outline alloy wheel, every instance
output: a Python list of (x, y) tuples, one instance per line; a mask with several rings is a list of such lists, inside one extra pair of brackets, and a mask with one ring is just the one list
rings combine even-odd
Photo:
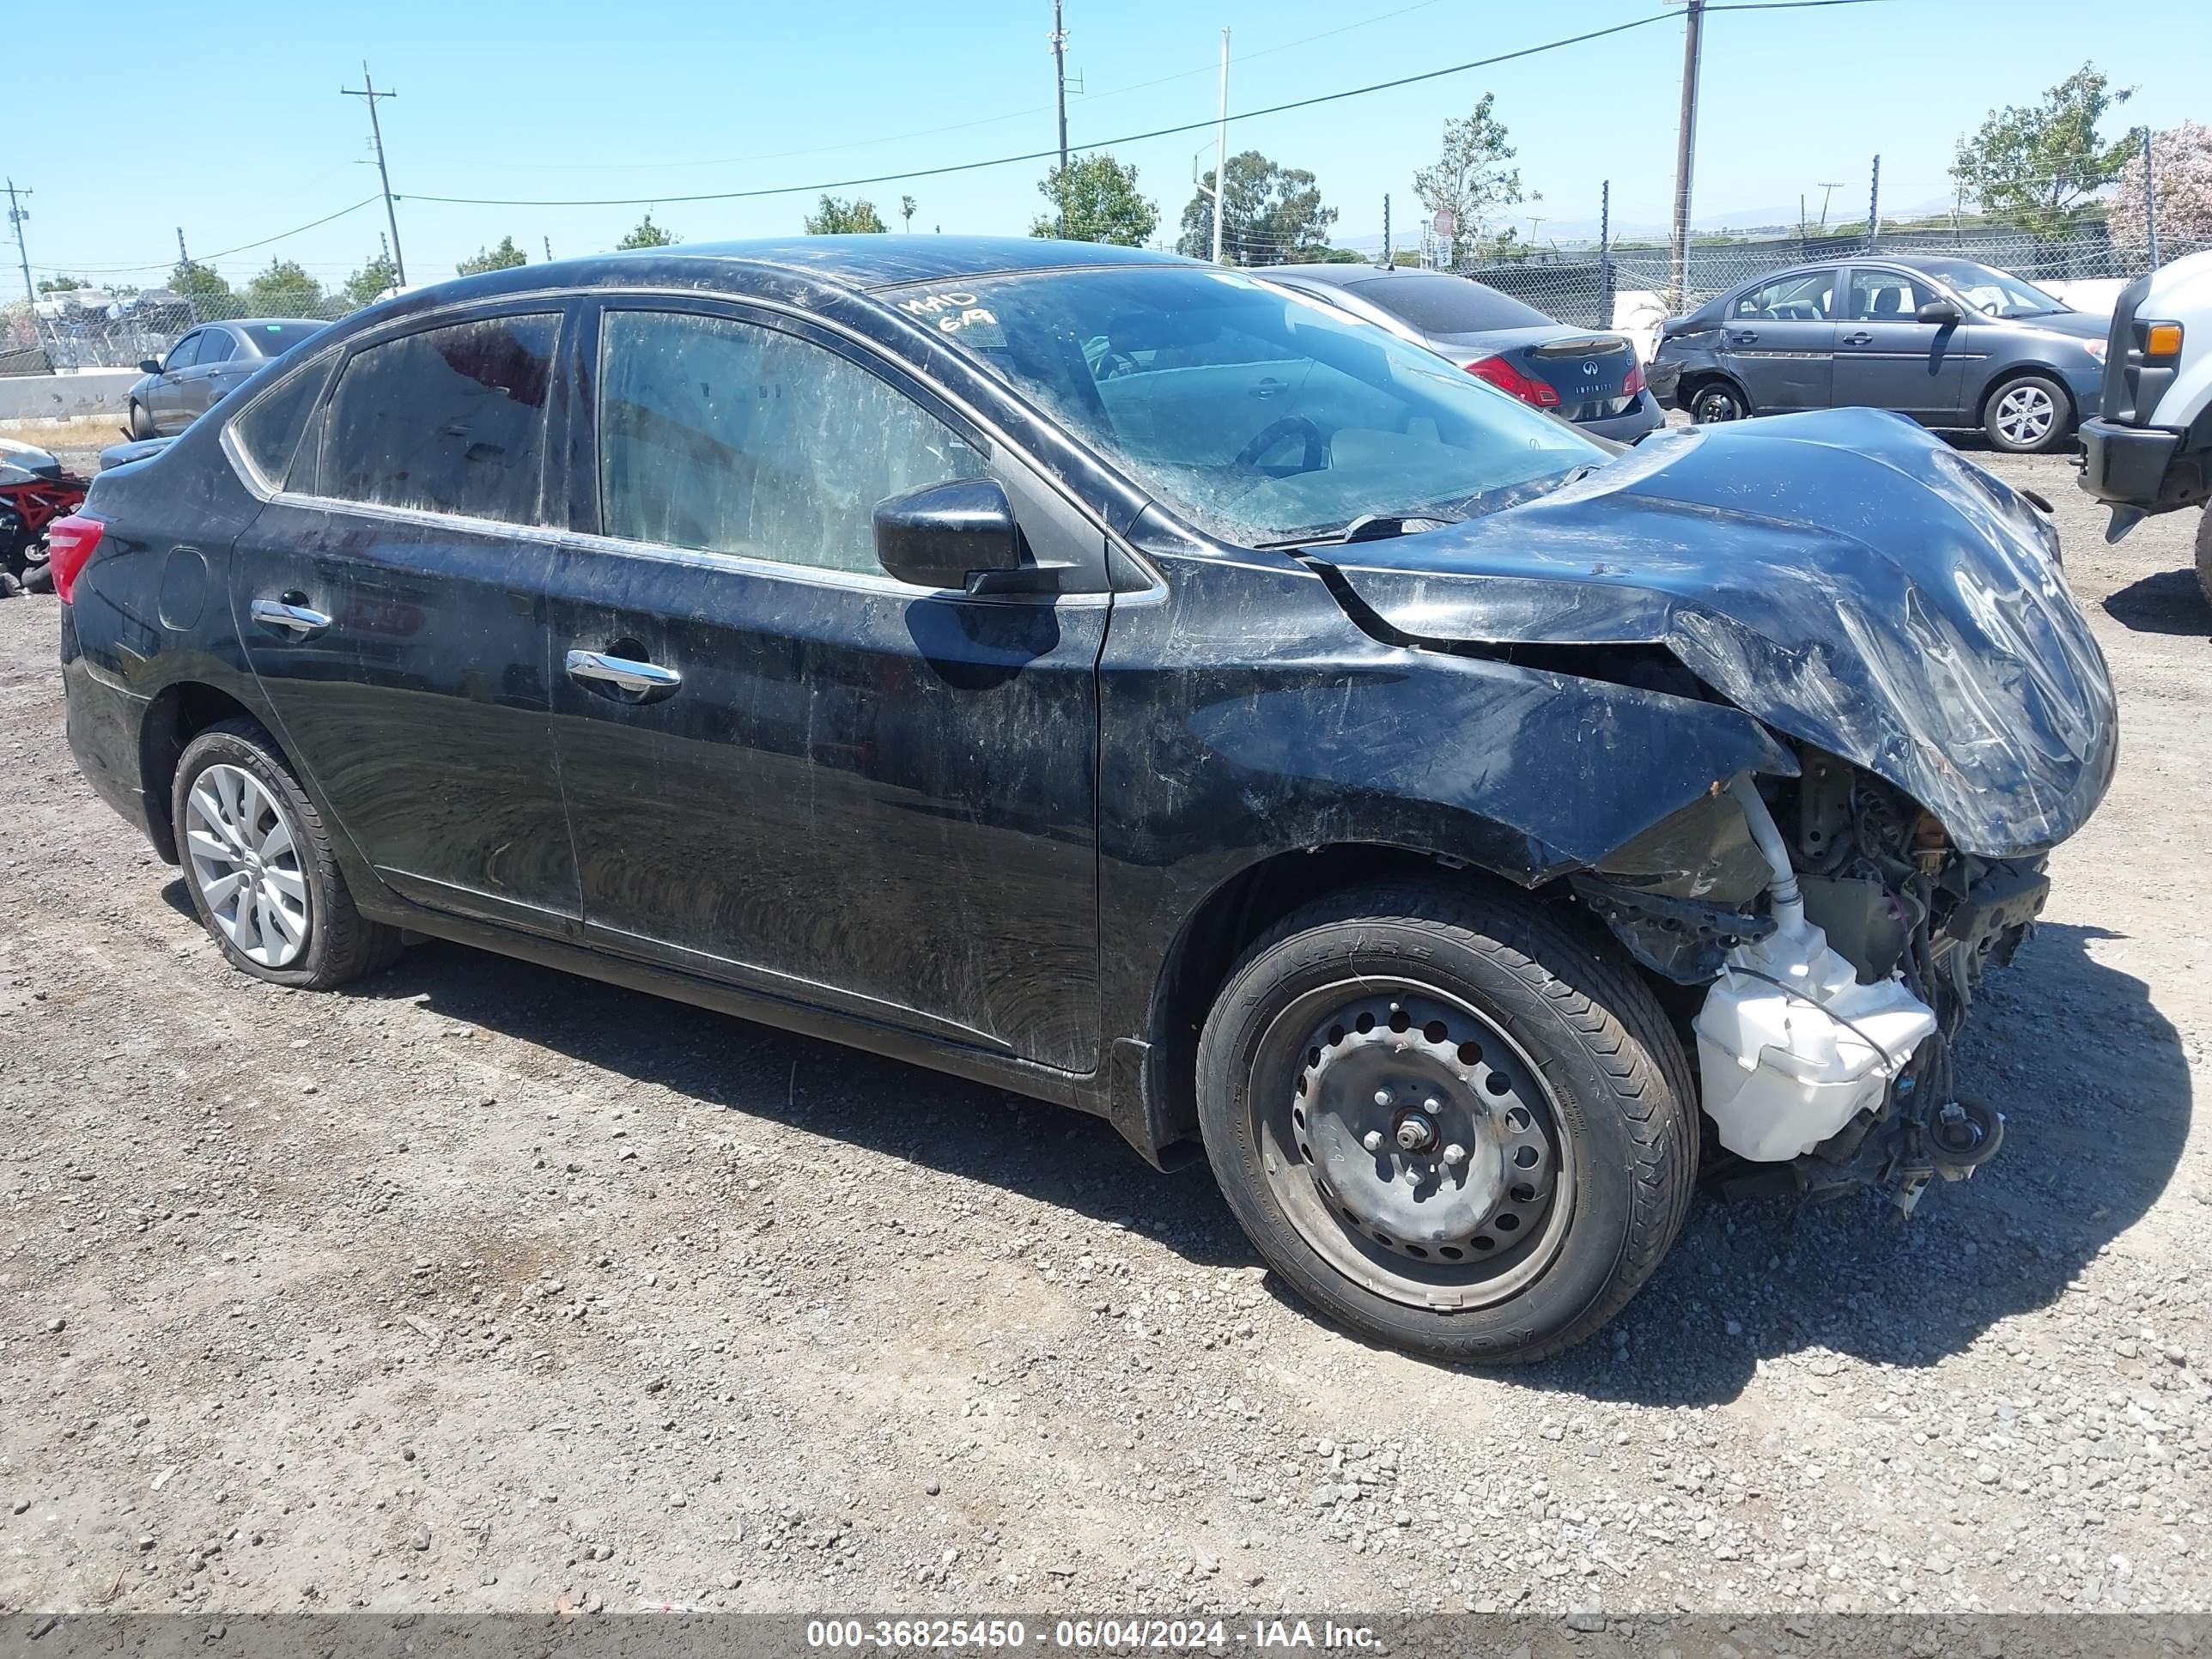
[(1268, 1032), (1250, 1097), (1269, 1191), (1301, 1237), (1338, 1271), (1374, 1292), (1419, 1308), (1449, 1310), (1489, 1305), (1516, 1295), (1550, 1266), (1572, 1219), (1574, 1185), (1571, 1133), (1536, 1066), (1494, 1022), (1470, 1005), (1422, 985), (1366, 979), (1310, 992), (1283, 1012)]
[(307, 883), (301, 866), (297, 838), (283, 804), (253, 774), (234, 764), (218, 763), (208, 766), (194, 781), (186, 799), (185, 841), (191, 877), (209, 915), (230, 944), (249, 960), (267, 969), (283, 969), (296, 962), (307, 949), (312, 920)]
[(2020, 385), (2008, 389), (2000, 398), (1995, 413), (1995, 423), (2006, 442), (2020, 448), (2033, 447), (2048, 437), (2057, 417), (2057, 406), (2048, 392), (2036, 385)]

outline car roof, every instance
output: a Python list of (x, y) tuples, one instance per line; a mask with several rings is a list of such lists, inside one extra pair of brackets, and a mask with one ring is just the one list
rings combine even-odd
[(1029, 238), (881, 233), (743, 240), (638, 250), (560, 262), (571, 268), (648, 258), (730, 261), (777, 267), (865, 290), (921, 282), (1098, 265), (1195, 265), (1200, 263), (1173, 253), (1108, 244)]

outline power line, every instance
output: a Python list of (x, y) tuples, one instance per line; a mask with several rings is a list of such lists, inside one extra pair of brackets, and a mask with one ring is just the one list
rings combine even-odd
[[(381, 198), (373, 194), (344, 208), (291, 229), (204, 256), (194, 262), (204, 266), (216, 260), (257, 249), (318, 228), (376, 203)], [(166, 257), (158, 260), (125, 264), (76, 264), (50, 267), (58, 270), (92, 272), (101, 271), (125, 273), (167, 268), (171, 263)]]
[[(908, 179), (937, 177), (1055, 157), (1056, 149), (1026, 152), (975, 161), (793, 185), (735, 191), (618, 198), (485, 198), (411, 193), (401, 198), (447, 204), (517, 207), (598, 207), (695, 204), (807, 194)], [(1233, 114), (1225, 118), (1232, 121), (1260, 118), (1491, 67), (1668, 21), (1670, 13), (1656, 13), (1644, 18), (1459, 64)], [(1890, 0), (1730, 0), (1730, 3), (1707, 3), (1705, 11), (1766, 11), (1893, 3)], [(1080, 147), (1091, 149), (1107, 149), (1214, 127), (1218, 118), (1120, 136)]]

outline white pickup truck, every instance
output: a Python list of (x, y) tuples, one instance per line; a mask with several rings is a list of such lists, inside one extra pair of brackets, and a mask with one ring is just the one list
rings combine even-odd
[[(2147, 514), (2205, 505), (2212, 497), (2212, 251), (2179, 258), (2124, 288), (2112, 315), (2100, 410), (2078, 429), (2084, 453), (2081, 488), (2113, 508), (2106, 540), (2116, 542)], [(2212, 514), (2201, 520), (2196, 541), (2196, 570), (2209, 602), (2212, 602)]]

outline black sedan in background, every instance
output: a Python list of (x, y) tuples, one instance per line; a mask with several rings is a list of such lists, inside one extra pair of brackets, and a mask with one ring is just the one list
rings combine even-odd
[(162, 356), (141, 362), (143, 377), (131, 388), (127, 421), (131, 439), (143, 441), (178, 433), (274, 358), (328, 326), (325, 322), (300, 319), (253, 319), (205, 324), (186, 334)]
[(2017, 453), (2041, 453), (2060, 447), (2100, 397), (2109, 316), (2081, 312), (2008, 272), (1956, 257), (1866, 255), (1803, 265), (1759, 277), (1665, 325), (1654, 362), (1679, 371), (1675, 401), (1701, 423), (1800, 410), (1858, 406), (1888, 410), (1936, 428), (1981, 428), (1995, 447)]
[[(2116, 738), (2111, 687), (2039, 518), (2008, 488), (1903, 421), (1848, 410), (1602, 444), (1394, 334), (1244, 274), (1133, 249), (1045, 240), (855, 235), (643, 252), (485, 274), (384, 301), (339, 324), (148, 460), (106, 471), (51, 534), (70, 744), (86, 780), (171, 860), (225, 962), (258, 980), (319, 990), (389, 964), (412, 935), (457, 940), (905, 1059), (1101, 1115), (1150, 1160), (1197, 1142), (1259, 1253), (1318, 1308), (1373, 1339), (1461, 1360), (1529, 1360), (1589, 1336), (1656, 1267), (1687, 1212), (1704, 1138), (1784, 1183), (1925, 1185), (1995, 1151), (1996, 1119), (1952, 1097), (1945, 1044), (2043, 900), (2042, 855), (2085, 822), (2109, 783)], [(848, 1108), (897, 1119), (896, 1094)]]
[(1648, 390), (1633, 344), (1624, 334), (1573, 328), (1483, 283), (1440, 271), (1407, 270), (1349, 262), (1268, 267), (1255, 274), (1402, 334), (1536, 408), (1558, 414), (1601, 437), (1631, 443), (1662, 423), (1664, 412)]

